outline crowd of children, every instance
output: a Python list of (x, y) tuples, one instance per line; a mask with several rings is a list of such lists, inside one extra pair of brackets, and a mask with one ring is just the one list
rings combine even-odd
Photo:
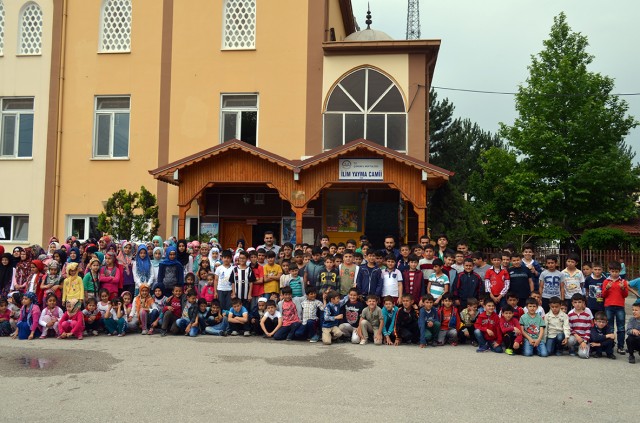
[(633, 316), (625, 323), (625, 298), (638, 293), (621, 274), (623, 268), (617, 260), (607, 265), (608, 274), (600, 263), (581, 263), (578, 256), (570, 253), (563, 267), (556, 255), (549, 255), (540, 263), (533, 258), (533, 246), (525, 243), (522, 255), (510, 250), (492, 254), (488, 265), (482, 252), (469, 252), (467, 242), (458, 242), (456, 251), (448, 249), (448, 237), (441, 235), (434, 246), (426, 236), (413, 246), (402, 244), (398, 250), (392, 237), (386, 237), (383, 250), (374, 250), (364, 236), (358, 245), (354, 240), (336, 246), (323, 235), (320, 246), (284, 244), (281, 248), (273, 243), (273, 233), (265, 234), (265, 245), (247, 249), (240, 239), (235, 249), (222, 249), (215, 239), (208, 243), (155, 239), (148, 243), (114, 242), (107, 236), (84, 243), (70, 239), (63, 246), (53, 237), (46, 252), (37, 245), (26, 248), (16, 247), (11, 255), (0, 245), (0, 336), (28, 339), (53, 337), (81, 339), (102, 334), (119, 337), (129, 333), (196, 336), (261, 336), (275, 340), (298, 340), (330, 344), (336, 341), (382, 345), (417, 344), (420, 348), (471, 343), (480, 352), (546, 356), (567, 354), (584, 358), (629, 354), (629, 363), (635, 363), (635, 352), (640, 352), (640, 300), (632, 305)]

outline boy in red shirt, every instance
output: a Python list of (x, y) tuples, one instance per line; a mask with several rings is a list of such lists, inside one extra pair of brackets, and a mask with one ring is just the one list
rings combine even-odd
[(403, 294), (410, 294), (415, 304), (419, 304), (421, 299), (421, 295), (423, 288), (423, 275), (422, 271), (418, 269), (419, 257), (412, 253), (408, 258), (408, 269), (403, 271)]
[(510, 281), (510, 277), (507, 269), (502, 268), (502, 257), (501, 253), (494, 253), (491, 259), (492, 267), (485, 272), (485, 289), (495, 303), (496, 306), (502, 307), (507, 305), (504, 297), (509, 289)]
[(515, 350), (519, 349), (522, 343), (523, 337), (520, 323), (519, 322), (519, 318), (514, 317), (514, 308), (510, 305), (502, 307), (502, 315), (500, 318), (500, 331), (502, 335), (506, 354), (513, 355)]
[(608, 321), (608, 326), (611, 333), (613, 333), (614, 327), (614, 317), (616, 321), (617, 349), (618, 354), (625, 355), (624, 345), (625, 327), (625, 299), (629, 293), (629, 289), (628, 282), (624, 279), (620, 277), (621, 267), (620, 262), (612, 261), (609, 265), (610, 276), (602, 283), (602, 296), (604, 300), (604, 306)]
[(476, 352), (486, 352), (491, 350), (497, 353), (502, 353), (502, 349), (501, 345), (502, 341), (502, 334), (500, 330), (500, 324), (498, 315), (495, 313), (496, 307), (495, 301), (491, 298), (487, 298), (484, 305), (485, 311), (478, 316), (474, 325), (475, 328), (474, 333), (479, 346)]

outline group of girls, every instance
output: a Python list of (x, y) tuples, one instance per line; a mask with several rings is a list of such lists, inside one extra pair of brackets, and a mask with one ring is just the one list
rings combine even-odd
[(11, 254), (0, 244), (0, 336), (12, 334), (21, 339), (32, 338), (37, 335), (46, 337), (48, 332), (52, 331), (62, 338), (78, 334), (78, 330), (65, 332), (61, 324), (63, 315), (67, 315), (67, 320), (76, 321), (68, 318), (75, 316), (78, 310), (83, 310), (90, 299), (98, 299), (98, 293), (101, 289), (107, 293), (109, 301), (128, 295), (129, 299), (138, 296), (141, 285), (158, 288), (170, 295), (174, 286), (183, 286), (186, 278), (189, 283), (206, 284), (207, 275), (213, 271), (211, 264), (217, 262), (219, 247), (212, 238), (213, 249), (206, 243), (169, 240), (164, 241), (157, 235), (151, 242), (136, 244), (127, 240), (117, 244), (107, 235), (98, 240), (91, 239), (84, 243), (71, 238), (61, 245), (56, 237), (51, 238), (46, 252), (38, 244), (27, 247), (15, 247)]

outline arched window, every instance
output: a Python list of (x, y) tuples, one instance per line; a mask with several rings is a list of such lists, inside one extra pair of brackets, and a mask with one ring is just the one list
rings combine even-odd
[(0, 56), (3, 56), (4, 40), (4, 24), (5, 16), (4, 5), (3, 0), (0, 0)]
[(107, 53), (130, 52), (131, 48), (132, 7), (132, 0), (104, 0), (102, 8), (100, 40), (100, 52)]
[(255, 49), (256, 45), (256, 0), (225, 0), (223, 14), (223, 49), (232, 50)]
[(354, 71), (345, 77), (337, 84), (329, 95), (324, 116), (324, 150), (331, 149), (360, 138), (364, 138), (386, 147), (400, 151), (406, 151), (407, 125), (407, 119), (404, 99), (395, 83), (382, 73), (370, 68), (365, 68)]
[(41, 8), (35, 3), (31, 2), (26, 4), (23, 8), (20, 17), (20, 35), (19, 37), (20, 43), (18, 51), (20, 55), (42, 55), (43, 14)]

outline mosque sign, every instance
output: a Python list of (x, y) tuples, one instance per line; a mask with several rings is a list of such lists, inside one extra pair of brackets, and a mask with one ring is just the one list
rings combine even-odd
[(384, 162), (382, 158), (339, 158), (339, 181), (383, 181)]

